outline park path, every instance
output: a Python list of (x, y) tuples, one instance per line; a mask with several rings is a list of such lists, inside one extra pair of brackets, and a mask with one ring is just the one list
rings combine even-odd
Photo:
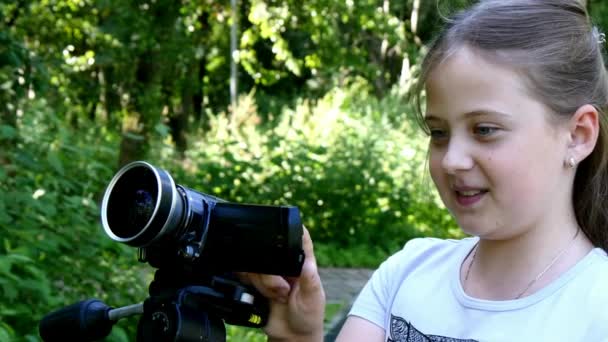
[(351, 306), (358, 294), (374, 271), (370, 269), (352, 268), (320, 268), (319, 272), (326, 296), (326, 300), (328, 304), (343, 304), (342, 308), (332, 319), (326, 326), (325, 342), (333, 342), (342, 325)]

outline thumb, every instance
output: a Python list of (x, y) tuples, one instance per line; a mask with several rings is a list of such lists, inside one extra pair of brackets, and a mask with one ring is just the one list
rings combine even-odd
[(314, 253), (314, 248), (312, 240), (308, 231), (304, 226), (303, 231), (302, 244), (305, 256), (305, 259), (300, 276), (297, 278), (292, 278), (288, 279), (289, 283), (296, 286), (297, 290), (304, 294), (312, 292), (323, 291)]

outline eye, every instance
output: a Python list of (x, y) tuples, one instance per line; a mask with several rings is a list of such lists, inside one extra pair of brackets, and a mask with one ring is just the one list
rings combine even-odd
[(429, 133), (430, 139), (433, 144), (438, 144), (444, 141), (448, 138), (449, 138), (449, 134), (447, 130), (442, 129), (438, 128), (429, 128)]
[(434, 128), (430, 128), (429, 130), (429, 134), (431, 137), (432, 138), (441, 138), (447, 135), (446, 131), (442, 129)]
[(483, 125), (479, 125), (475, 127), (474, 126), (473, 133), (481, 137), (487, 137), (493, 134), (499, 130), (499, 128), (494, 126)]

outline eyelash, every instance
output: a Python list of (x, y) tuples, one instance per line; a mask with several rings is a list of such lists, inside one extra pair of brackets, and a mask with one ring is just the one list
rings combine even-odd
[[(483, 137), (486, 137), (494, 133), (499, 130), (499, 128), (494, 126), (490, 126), (480, 125), (475, 127), (474, 127), (473, 131), (474, 133)], [(487, 132), (484, 134), (480, 133), (480, 130), (488, 130), (491, 132)]]
[[(433, 139), (445, 137), (447, 135), (446, 131), (439, 129), (429, 129), (429, 136)], [(441, 135), (443, 136), (438, 136)]]
[[(501, 129), (499, 127), (484, 125), (478, 125), (473, 128), (472, 131), (474, 135), (482, 139), (484, 138), (488, 138), (495, 133)], [(429, 128), (428, 130), (431, 141), (435, 141), (435, 142), (439, 143), (439, 141), (444, 139), (449, 138), (449, 134), (446, 130), (435, 128)]]

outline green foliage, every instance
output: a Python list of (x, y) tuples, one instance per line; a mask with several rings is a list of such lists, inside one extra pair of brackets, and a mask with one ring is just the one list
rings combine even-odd
[(397, 79), (401, 70), (403, 58), (408, 58), (408, 46), (413, 35), (408, 29), (404, 15), (411, 5), (409, 1), (403, 4), (379, 7), (378, 3), (373, 1), (328, 1), (318, 0), (273, 2), (252, 0), (247, 11), (248, 26), (244, 30), (240, 40), (239, 62), (256, 84), (267, 86), (279, 83), (283, 80), (308, 79), (307, 86), (309, 91), (319, 88), (326, 89), (346, 78), (358, 76), (363, 77), (376, 87), (377, 93), (385, 93)]
[[(261, 330), (257, 329), (235, 326), (226, 326), (226, 342), (239, 342), (243, 341), (252, 342), (267, 342), (267, 337)], [(344, 308), (344, 304), (338, 303), (328, 303), (325, 308), (325, 317), (324, 322), (327, 329), (330, 322), (331, 322), (335, 315), (340, 314), (342, 309)]]
[(29, 340), (36, 337), (38, 321), (44, 314), (61, 306), (91, 297), (118, 304), (139, 300), (144, 296), (144, 280), (136, 263), (134, 251), (112, 242), (104, 235), (98, 222), (99, 210), (98, 206), (99, 196), (113, 172), (111, 167), (115, 162), (115, 148), (105, 136), (96, 134), (94, 125), (84, 132), (71, 130), (48, 109), (44, 100), (28, 104), (24, 117), (18, 121), (20, 136), (19, 148), (11, 151), (10, 164), (4, 164), (0, 177), (0, 310), (0, 336), (10, 336), (14, 341)]
[(354, 268), (358, 267), (367, 268), (377, 268), (386, 258), (399, 250), (403, 247), (403, 243), (407, 238), (407, 234), (403, 234), (403, 236), (395, 237), (390, 241), (385, 241), (382, 246), (376, 245), (372, 245), (362, 242), (358, 242), (351, 246), (341, 246), (334, 243), (315, 243), (315, 256), (318, 264), (322, 267), (350, 267)]
[[(423, 45), (431, 39), (444, 18), (472, 0), (422, 1), (416, 11), (413, 1), (252, 0), (239, 2), (239, 83), (242, 94), (238, 108), (227, 109), (230, 62), (229, 37), (232, 13), (229, 1), (19, 0), (0, 2), (0, 341), (36, 341), (38, 320), (51, 310), (92, 296), (118, 307), (143, 300), (152, 270), (136, 262), (135, 250), (109, 240), (99, 225), (99, 205), (102, 194), (118, 163), (141, 157), (170, 170), (178, 183), (236, 202), (297, 205), (314, 239), (319, 264), (327, 266), (374, 267), (410, 239), (419, 236), (458, 237), (462, 234), (435, 195), (425, 170), (425, 139), (408, 117), (412, 107), (401, 97), (411, 86)], [(133, 341), (136, 317), (118, 323), (108, 341)], [(608, 6), (603, 0), (587, 0), (594, 23), (607, 30)], [(265, 341), (260, 331), (228, 326), (228, 341)]]
[[(118, 163), (141, 157), (170, 170), (179, 183), (237, 202), (298, 205), (316, 243), (319, 262), (324, 265), (373, 267), (412, 237), (424, 235), (451, 237), (460, 234), (447, 212), (441, 208), (425, 177), (425, 140), (407, 117), (412, 108), (399, 96), (410, 86), (421, 46), (437, 28), (434, 2), (423, 2), (419, 12), (413, 13), (413, 0), (396, 2), (308, 0), (300, 1), (240, 1), (240, 90), (251, 95), (241, 97), (239, 107), (228, 111), (230, 5), (227, 1), (18, 0), (0, 3), (0, 341), (37, 341), (37, 321), (49, 311), (85, 298), (98, 297), (110, 305), (122, 306), (143, 300), (151, 269), (135, 262), (136, 250), (113, 242), (104, 235), (99, 224), (100, 198)], [(137, 319), (129, 319), (115, 326), (109, 341), (132, 341)], [(229, 341), (264, 339), (257, 331), (230, 327)], [(419, 19), (417, 29), (412, 21), (416, 13)]]
[(592, 20), (594, 25), (598, 26), (599, 31), (604, 33), (608, 32), (608, 5), (605, 1), (597, 0), (587, 0), (587, 5), (590, 16), (591, 14)]
[(226, 328), (226, 342), (238, 342), (242, 341), (261, 342), (267, 342), (267, 337), (263, 332), (258, 329), (227, 325)]
[(354, 85), (351, 91), (336, 89), (317, 102), (300, 101), (294, 109), (286, 108), (268, 128), (260, 129), (257, 111), (251, 95), (244, 97), (233, 115), (219, 115), (214, 118), (210, 131), (188, 151), (186, 165), (173, 164), (171, 159), (158, 161), (172, 171), (178, 182), (199, 190), (231, 201), (267, 204), (291, 204), (300, 207), (305, 224), (317, 242), (342, 247), (360, 245), (377, 246), (379, 252), (372, 259), (393, 250), (409, 238), (422, 235), (454, 236), (453, 223), (446, 212), (437, 208), (436, 196), (421, 196), (429, 186), (421, 181), (425, 172), (425, 140), (406, 116), (410, 109), (397, 94), (380, 100), (366, 94), (365, 86)]
[[(313, 232), (321, 265), (374, 266), (386, 255), (396, 250), (409, 238), (422, 235), (451, 236), (449, 216), (435, 205), (436, 198), (420, 196), (425, 186), (420, 180), (424, 170), (424, 139), (406, 117), (410, 107), (396, 94), (379, 100), (370, 95), (367, 83), (356, 81), (347, 89), (335, 89), (317, 102), (299, 100), (294, 108), (287, 107), (268, 124), (260, 125), (253, 96), (244, 96), (237, 111), (230, 115), (216, 114), (209, 130), (186, 154), (186, 160), (179, 159), (170, 143), (157, 141), (149, 160), (170, 170), (179, 183), (234, 201), (273, 204), (292, 204), (300, 207), (306, 226)], [(94, 296), (116, 307), (144, 299), (150, 271), (136, 262), (134, 249), (113, 242), (103, 234), (99, 222), (99, 203), (104, 188), (114, 172), (119, 136), (82, 120), (77, 131), (53, 113), (44, 100), (27, 101), (15, 126), (3, 125), (0, 130), (0, 140), (18, 138), (18, 148), (11, 150), (0, 171), (0, 235), (2, 239), (0, 252), (0, 337), (7, 336), (16, 341), (36, 339), (38, 319), (56, 308)], [(128, 341), (134, 334), (136, 320), (121, 321), (114, 329), (109, 341)], [(232, 340), (259, 338), (259, 332), (229, 328)], [(434, 226), (441, 217), (447, 224)]]

